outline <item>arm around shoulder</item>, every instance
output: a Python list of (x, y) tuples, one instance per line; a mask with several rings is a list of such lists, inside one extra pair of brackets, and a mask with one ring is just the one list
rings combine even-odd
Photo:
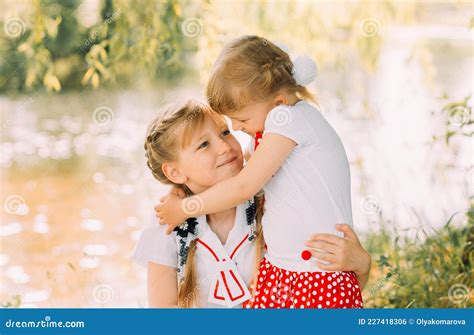
[(235, 176), (220, 182), (203, 192), (197, 195), (190, 197), (188, 201), (194, 201), (195, 196), (202, 205), (201, 208), (193, 213), (196, 216), (217, 212), (237, 206), (257, 194), (272, 177), (280, 167), (296, 145), (294, 141), (284, 136), (274, 133), (269, 133), (264, 136), (258, 148), (250, 158), (246, 166)]

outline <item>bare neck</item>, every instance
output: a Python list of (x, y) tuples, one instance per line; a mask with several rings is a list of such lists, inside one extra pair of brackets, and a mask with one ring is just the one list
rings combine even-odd
[(209, 226), (219, 238), (222, 244), (226, 243), (228, 235), (230, 231), (233, 227), (235, 223), (236, 207), (216, 213), (210, 214), (207, 215), (207, 221)]

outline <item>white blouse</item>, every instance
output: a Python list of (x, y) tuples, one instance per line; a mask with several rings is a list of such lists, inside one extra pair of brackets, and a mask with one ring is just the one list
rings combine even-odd
[[(253, 276), (255, 261), (255, 244), (248, 240), (250, 233), (250, 227), (247, 223), (246, 214), (247, 202), (236, 207), (235, 222), (224, 245), (220, 241), (218, 237), (209, 226), (205, 215), (197, 218), (198, 223), (197, 228), (198, 239), (195, 257), (196, 275), (198, 292), (197, 306), (203, 308), (241, 307), (242, 303), (250, 298), (249, 287)], [(176, 231), (166, 236), (166, 225), (160, 225), (158, 220), (154, 218), (154, 222), (143, 229), (132, 256), (132, 260), (141, 265), (146, 267), (149, 262), (177, 268), (179, 247)]]
[[(325, 271), (318, 267), (313, 258), (309, 258), (305, 243), (313, 233), (329, 233), (343, 238), (343, 234), (335, 229), (336, 223), (346, 223), (352, 226), (350, 174), (349, 163), (342, 143), (338, 135), (317, 108), (304, 101), (300, 101), (293, 106), (280, 106), (271, 110), (266, 118), (263, 139), (267, 133), (276, 133), (293, 140), (297, 144), (278, 170), (264, 187), (265, 195), (265, 213), (262, 220), (264, 237), (267, 247), (266, 258), (275, 266), (293, 271)], [(249, 145), (249, 152), (253, 153), (253, 147)]]

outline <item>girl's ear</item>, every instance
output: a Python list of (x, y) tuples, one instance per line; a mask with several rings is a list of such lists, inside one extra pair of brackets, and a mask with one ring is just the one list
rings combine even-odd
[(184, 184), (187, 180), (187, 176), (183, 175), (179, 168), (177, 167), (172, 163), (171, 163), (166, 162), (162, 164), (162, 170), (165, 176), (171, 181), (176, 184)]
[(278, 94), (274, 99), (274, 105), (277, 106), (282, 104), (284, 105), (288, 105), (288, 100), (286, 96), (282, 94)]

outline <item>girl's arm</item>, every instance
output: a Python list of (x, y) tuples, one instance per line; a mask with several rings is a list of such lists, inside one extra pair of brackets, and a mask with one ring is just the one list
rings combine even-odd
[(148, 302), (150, 308), (174, 308), (178, 307), (178, 297), (177, 274), (177, 270), (172, 267), (157, 264), (152, 262), (148, 262), (147, 270)]
[(293, 140), (281, 135), (273, 133), (267, 133), (263, 138), (258, 148), (250, 158), (247, 164), (238, 175), (218, 183), (201, 194), (190, 197), (182, 200), (173, 195), (168, 195), (160, 199), (163, 203), (155, 207), (156, 215), (160, 220), (160, 224), (169, 224), (167, 233), (171, 233), (175, 227), (182, 223), (188, 218), (221, 211), (230, 208), (234, 207), (255, 195), (270, 179), (277, 171), (295, 146), (296, 144)]
[(310, 250), (313, 256), (320, 260), (331, 262), (329, 265), (317, 262), (318, 267), (327, 271), (354, 271), (358, 279), (361, 291), (365, 286), (369, 278), (371, 263), (371, 256), (362, 246), (358, 237), (349, 225), (345, 224), (337, 224), (336, 229), (344, 233), (344, 238), (329, 234), (314, 234), (309, 241), (306, 242), (306, 246), (319, 249), (325, 251)]

